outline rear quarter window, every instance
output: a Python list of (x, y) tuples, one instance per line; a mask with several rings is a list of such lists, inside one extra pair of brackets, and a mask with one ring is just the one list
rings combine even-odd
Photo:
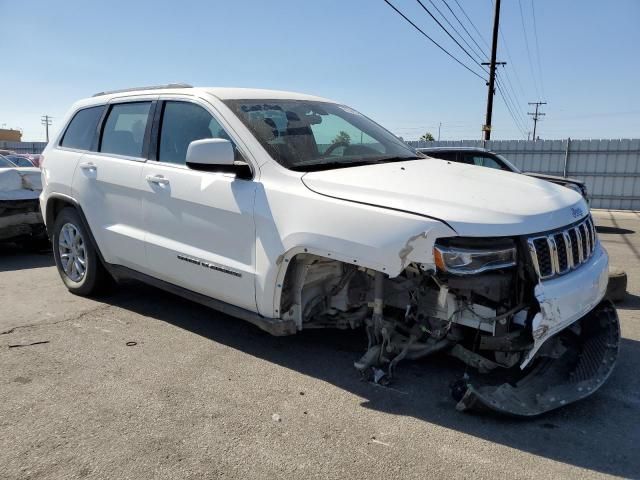
[(60, 143), (62, 147), (84, 150), (91, 150), (93, 145), (97, 130), (97, 126), (105, 107), (105, 105), (93, 107), (83, 109), (77, 112), (72, 119), (67, 128)]

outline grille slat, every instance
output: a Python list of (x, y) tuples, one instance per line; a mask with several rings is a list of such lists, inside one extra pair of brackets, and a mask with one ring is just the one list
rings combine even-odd
[(568, 272), (580, 266), (588, 260), (595, 250), (597, 239), (594, 226), (592, 220), (589, 216), (579, 224), (540, 236), (528, 238), (529, 251), (536, 271), (540, 279), (548, 279)]

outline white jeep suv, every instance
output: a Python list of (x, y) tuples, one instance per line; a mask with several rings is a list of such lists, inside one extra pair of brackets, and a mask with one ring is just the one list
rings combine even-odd
[(535, 415), (590, 395), (606, 381), (618, 356), (619, 324), (615, 310), (604, 298), (609, 260), (597, 237), (587, 204), (579, 194), (547, 182), (511, 173), (424, 157), (359, 112), (339, 103), (314, 96), (278, 91), (228, 88), (195, 88), (182, 84), (100, 93), (76, 103), (44, 153), (41, 206), (62, 280), (73, 294), (91, 295), (114, 279), (136, 278), (248, 321), (273, 334), (284, 335), (310, 328), (362, 328), (368, 338), (368, 349), (354, 366), (376, 383), (392, 380), (399, 362), (442, 352), (472, 367), (473, 374), (462, 379), (451, 389), (459, 409), (486, 408), (515, 415)]

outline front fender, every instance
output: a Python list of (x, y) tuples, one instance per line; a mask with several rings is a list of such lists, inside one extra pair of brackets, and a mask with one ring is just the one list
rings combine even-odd
[(399, 275), (411, 262), (433, 265), (432, 251), (436, 238), (456, 236), (456, 232), (438, 220), (408, 213), (326, 197), (312, 192), (301, 185), (300, 189), (261, 188), (257, 190), (255, 215), (256, 227), (256, 301), (259, 314), (269, 317), (279, 317), (280, 290), (290, 260), (299, 253), (308, 253), (349, 263), (382, 272), (392, 277)]

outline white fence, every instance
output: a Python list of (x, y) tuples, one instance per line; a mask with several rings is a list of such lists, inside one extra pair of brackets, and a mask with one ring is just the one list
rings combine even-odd
[(631, 139), (570, 140), (506, 141), (459, 141), (407, 142), (414, 147), (483, 147), (502, 155), (523, 171), (549, 174), (575, 178), (586, 182), (593, 208), (640, 210), (640, 139)]

